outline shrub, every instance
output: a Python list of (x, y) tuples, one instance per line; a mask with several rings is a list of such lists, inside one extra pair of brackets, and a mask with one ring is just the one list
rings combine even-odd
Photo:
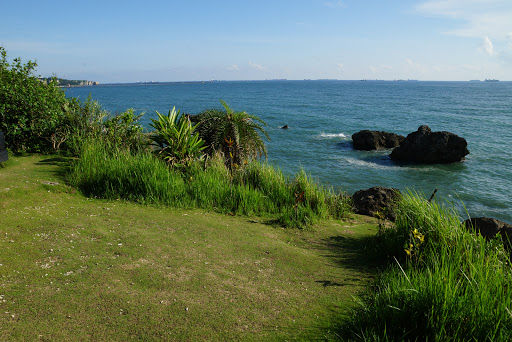
[(81, 102), (77, 98), (70, 99), (65, 111), (65, 118), (61, 130), (63, 137), (60, 139), (64, 141), (64, 149), (72, 155), (76, 156), (80, 155), (81, 150), (86, 141), (96, 140), (100, 139), (103, 132), (103, 120), (108, 116), (108, 112), (102, 108), (100, 104), (96, 101), (92, 100), (90, 94), (85, 101)]
[(143, 128), (139, 121), (144, 114), (134, 115), (134, 109), (131, 108), (123, 112), (115, 115), (107, 115), (107, 116), (103, 123), (105, 129), (106, 139), (112, 143), (117, 147), (135, 150), (143, 149), (149, 142), (145, 135), (142, 134)]
[(64, 93), (53, 80), (49, 83), (40, 81), (34, 74), (37, 63), (32, 61), (22, 64), (21, 59), (15, 58), (12, 63), (8, 63), (6, 50), (0, 46), (0, 128), (5, 134), (7, 147), (14, 153), (33, 152), (48, 152), (57, 150), (61, 142), (55, 134), (59, 129), (65, 116), (65, 109), (68, 103)]

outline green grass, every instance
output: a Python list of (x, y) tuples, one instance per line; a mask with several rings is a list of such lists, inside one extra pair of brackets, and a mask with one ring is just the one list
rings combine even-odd
[[(353, 297), (362, 290), (375, 273), (367, 246), (377, 230), (375, 221), (354, 215), (349, 221), (322, 221), (312, 230), (292, 230), (264, 224), (268, 219), (249, 216), (231, 216), (202, 209), (187, 210), (115, 200), (88, 198), (65, 183), (65, 177), (70, 173), (68, 160), (53, 156), (28, 156), (11, 159), (0, 172), (0, 340), (16, 341), (35, 340), (53, 341), (206, 340), (293, 340), (336, 339), (335, 322), (354, 305)], [(158, 195), (148, 191), (143, 198)]]
[[(450, 207), (428, 202), (419, 194), (407, 194), (399, 205), (396, 226), (382, 232), (381, 237), (387, 253), (395, 260), (389, 269), (381, 275), (344, 330), (350, 340), (374, 341), (512, 341), (512, 295), (510, 288), (512, 277), (508, 255), (501, 240), (486, 242), (483, 237), (474, 235), (463, 229), (458, 217)], [(411, 255), (407, 257), (406, 248)]]
[(324, 187), (310, 177), (302, 170), (291, 180), (283, 175), (280, 170), (255, 160), (244, 167), (229, 171), (221, 158), (213, 158), (205, 162), (196, 162), (185, 168), (171, 168), (164, 162), (148, 152), (133, 153), (125, 149), (118, 149), (100, 140), (84, 144), (80, 158), (72, 165), (69, 182), (87, 196), (108, 199), (124, 199), (144, 204), (155, 204), (178, 208), (200, 208), (219, 212), (246, 215), (266, 216), (286, 227), (308, 228), (323, 219), (332, 218), (339, 219), (347, 216), (350, 211), (350, 203), (347, 196), (337, 195), (330, 189)]

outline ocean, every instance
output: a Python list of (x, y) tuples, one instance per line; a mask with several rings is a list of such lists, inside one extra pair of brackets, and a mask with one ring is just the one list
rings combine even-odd
[[(298, 81), (275, 80), (271, 81), (223, 81), (157, 84), (113, 85), (67, 88), (65, 95), (85, 100), (89, 94), (106, 109), (114, 113), (133, 108), (139, 113), (145, 112), (141, 123), (147, 128), (156, 111), (166, 113), (174, 107), (184, 113), (196, 114), (207, 108), (222, 108), (219, 99), (225, 100), (235, 111), (244, 111), (257, 116), (267, 123), (266, 130), (271, 140), (266, 142), (269, 163), (280, 168), (287, 175), (292, 176), (302, 168), (319, 182), (349, 194), (375, 185), (422, 192), (428, 197), (437, 188), (436, 198), (448, 201), (456, 207), (462, 218), (486, 216), (512, 223), (512, 139), (512, 82), (445, 82), (401, 81), (358, 81), (310, 80)], [(352, 134), (364, 129), (385, 131), (406, 135), (417, 130), (420, 125), (427, 125), (434, 131), (449, 131), (466, 139), (470, 153), (464, 162), (445, 165), (402, 165), (394, 163), (389, 157), (390, 150), (368, 152), (353, 150), (351, 140)], [(289, 130), (279, 129), (288, 124)]]

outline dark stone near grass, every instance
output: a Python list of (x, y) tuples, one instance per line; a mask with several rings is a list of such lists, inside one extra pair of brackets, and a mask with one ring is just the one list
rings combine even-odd
[(400, 145), (393, 150), (390, 156), (394, 161), (401, 161), (430, 164), (459, 162), (463, 160), (465, 156), (469, 153), (466, 140), (450, 132), (443, 131), (439, 132), (432, 132), (428, 126), (422, 125), (416, 132), (410, 133)]
[(507, 250), (512, 251), (512, 225), (493, 218), (485, 217), (480, 217), (476, 218), (471, 218), (465, 221), (464, 222), (465, 227), (469, 230), (473, 232), (477, 232), (481, 235), (487, 240), (492, 239), (498, 235), (500, 235), (503, 240), (505, 246)]
[(0, 132), (0, 163), (2, 162), (6, 162), (8, 159), (8, 154), (5, 145), (5, 136), (3, 132), (1, 130)]
[(380, 213), (386, 218), (392, 221), (395, 221), (395, 211), (396, 203), (400, 196), (400, 193), (398, 189), (388, 188), (376, 186), (369, 189), (357, 191), (352, 197), (353, 207), (355, 213), (374, 217), (378, 211)]
[(403, 136), (383, 131), (378, 131), (362, 130), (352, 135), (354, 149), (359, 150), (368, 150), (366, 151), (374, 150), (394, 148), (400, 145), (401, 142), (405, 139)]

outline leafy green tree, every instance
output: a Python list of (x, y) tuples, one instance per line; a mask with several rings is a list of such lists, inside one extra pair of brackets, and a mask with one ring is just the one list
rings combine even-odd
[(224, 110), (218, 109), (208, 109), (200, 113), (197, 118), (200, 123), (196, 130), (201, 138), (206, 142), (207, 148), (207, 153), (211, 155), (216, 152), (221, 152), (224, 156), (227, 165), (232, 168), (245, 164), (248, 160), (267, 155), (266, 147), (260, 133), (270, 140), (263, 127), (267, 124), (259, 118), (244, 111), (240, 112), (236, 112), (232, 109), (221, 99)]
[(192, 125), (188, 117), (184, 115), (180, 115), (180, 111), (173, 108), (166, 116), (156, 112), (159, 120), (153, 119), (149, 126), (154, 127), (155, 131), (150, 137), (152, 143), (156, 148), (156, 153), (172, 166), (182, 167), (188, 165), (194, 160), (200, 159), (203, 155), (204, 146), (204, 142), (194, 130), (197, 128), (197, 125)]
[(55, 134), (65, 115), (64, 111), (68, 101), (63, 91), (52, 81), (48, 83), (40, 81), (34, 74), (37, 63), (30, 61), (23, 65), (20, 58), (15, 58), (12, 63), (8, 63), (6, 50), (0, 46), (0, 128), (5, 134), (7, 147), (15, 153), (30, 152), (48, 152), (58, 148), (60, 139), (56, 138)]

